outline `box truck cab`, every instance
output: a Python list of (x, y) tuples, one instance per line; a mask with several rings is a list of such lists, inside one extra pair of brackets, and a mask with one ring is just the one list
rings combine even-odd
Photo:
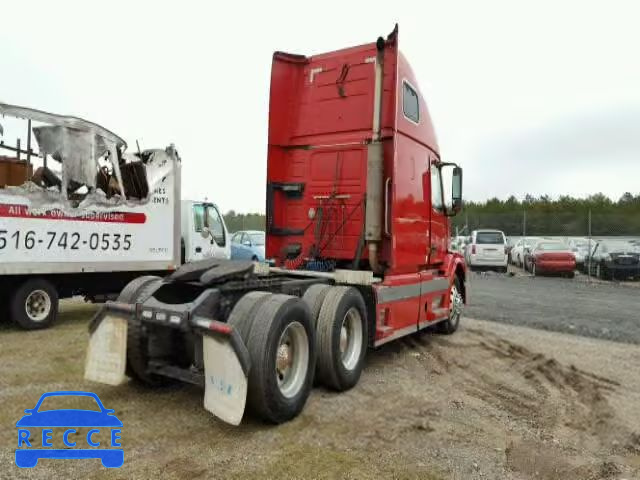
[(181, 226), (182, 238), (181, 242), (182, 254), (182, 263), (191, 262), (208, 258), (220, 258), (229, 259), (231, 255), (231, 243), (229, 233), (222, 214), (217, 206), (213, 203), (189, 200), (182, 200), (181, 205)]

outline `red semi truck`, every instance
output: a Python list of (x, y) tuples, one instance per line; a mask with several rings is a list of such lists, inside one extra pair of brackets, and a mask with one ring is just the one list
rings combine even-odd
[(463, 258), (449, 249), (450, 217), (461, 210), (462, 170), (456, 165), (442, 162), (427, 106), (409, 64), (398, 48), (398, 27), (386, 39), (381, 37), (376, 42), (310, 57), (276, 52), (273, 57), (270, 100), (267, 178), (267, 264), (211, 260), (184, 265), (167, 278), (141, 277), (126, 287), (117, 302), (107, 303), (92, 320), (85, 378), (117, 386), (129, 376), (151, 385), (174, 381), (205, 385), (205, 408), (228, 423), (239, 424), (247, 404), (256, 416), (276, 424), (291, 419), (302, 410), (314, 382), (341, 392), (357, 385), (368, 349), (431, 326), (447, 335), (457, 330), (466, 298), (466, 269)]

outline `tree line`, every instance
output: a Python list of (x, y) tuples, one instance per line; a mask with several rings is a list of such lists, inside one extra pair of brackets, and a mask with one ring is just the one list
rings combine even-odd
[(230, 232), (234, 232), (242, 230), (256, 230), (265, 231), (266, 219), (265, 214), (255, 213), (238, 213), (233, 210), (231, 210), (224, 215), (224, 220)]
[(465, 235), (477, 228), (495, 228), (503, 231), (508, 235), (552, 235), (585, 236), (590, 233), (595, 236), (623, 235), (640, 236), (640, 194), (634, 195), (628, 192), (615, 201), (600, 192), (584, 198), (577, 198), (569, 196), (561, 196), (555, 200), (546, 195), (539, 196), (527, 195), (521, 201), (513, 196), (505, 200), (493, 198), (483, 202), (465, 201), (463, 212), (452, 219), (453, 231)]
[[(505, 200), (493, 198), (483, 202), (466, 201), (462, 212), (452, 219), (453, 233), (457, 232), (462, 235), (468, 235), (472, 230), (482, 228), (495, 228), (503, 231), (508, 235), (552, 235), (585, 236), (590, 233), (595, 236), (623, 235), (640, 236), (640, 193), (635, 195), (627, 192), (617, 200), (613, 200), (601, 193), (594, 194), (584, 198), (561, 196), (557, 199), (552, 199), (546, 195), (539, 196), (527, 195), (521, 201), (513, 195)], [(265, 215), (260, 213), (239, 213), (231, 210), (223, 216), (230, 232), (241, 230), (265, 230), (266, 220)]]

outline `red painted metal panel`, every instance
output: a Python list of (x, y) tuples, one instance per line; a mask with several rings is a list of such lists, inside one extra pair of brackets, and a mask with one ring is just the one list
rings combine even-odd
[[(374, 140), (375, 70), (377, 49), (374, 43), (308, 57), (276, 53), (273, 60), (269, 117), (268, 182), (305, 184), (301, 195), (288, 195), (282, 191), (273, 191), (268, 221), (266, 255), (282, 265), (288, 247), (296, 246), (295, 252), (300, 252), (296, 266), (304, 265), (304, 258), (317, 257), (333, 260), (347, 267), (355, 256), (364, 226), (367, 171), (367, 144)], [(386, 266), (385, 276), (420, 272), (446, 260), (449, 232), (449, 220), (431, 207), (431, 186), (430, 163), (439, 159), (439, 150), (426, 103), (409, 64), (399, 52), (397, 30), (385, 41), (382, 83), (381, 132), (383, 143), (383, 182), (390, 187), (384, 202), (385, 231), (380, 248), (380, 262)], [(403, 108), (403, 82), (410, 84), (419, 97), (419, 122), (413, 122), (405, 116)], [(269, 229), (272, 224), (288, 230), (275, 233)], [(360, 258), (367, 259), (367, 248)]]
[[(406, 334), (417, 331), (420, 305), (420, 274), (410, 274), (387, 276), (381, 284), (374, 284), (377, 301), (376, 309), (377, 315), (376, 341), (395, 335), (399, 332)], [(397, 298), (386, 300), (385, 295), (390, 289), (398, 293)]]

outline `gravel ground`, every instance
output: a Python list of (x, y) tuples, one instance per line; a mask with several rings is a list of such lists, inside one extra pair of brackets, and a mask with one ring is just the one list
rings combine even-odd
[(489, 272), (485, 274), (474, 272), (470, 274), (470, 301), (465, 313), (471, 317), (511, 324), (562, 332), (629, 343), (640, 344), (640, 290), (637, 282), (627, 285), (599, 282), (588, 283), (584, 277), (578, 276), (575, 280), (553, 277), (534, 277), (517, 273), (513, 276)]
[[(367, 365), (357, 387), (340, 394), (316, 387), (300, 417), (280, 426), (266, 425), (249, 417), (237, 428), (215, 420), (202, 406), (202, 390), (190, 386), (150, 389), (128, 382), (116, 388), (83, 381), (84, 357), (88, 338), (87, 323), (95, 307), (64, 301), (60, 321), (51, 331), (25, 332), (6, 326), (0, 330), (0, 478), (184, 479), (231, 478), (355, 478), (359, 479), (410, 478), (433, 480), (552, 480), (640, 479), (640, 370), (640, 350), (637, 346), (464, 318), (460, 331), (449, 337), (424, 332), (390, 343), (368, 354)], [(122, 436), (126, 462), (121, 469), (107, 470), (97, 461), (41, 460), (36, 468), (20, 470), (14, 465), (15, 423), (43, 392), (53, 390), (87, 390), (96, 392), (124, 423)]]

